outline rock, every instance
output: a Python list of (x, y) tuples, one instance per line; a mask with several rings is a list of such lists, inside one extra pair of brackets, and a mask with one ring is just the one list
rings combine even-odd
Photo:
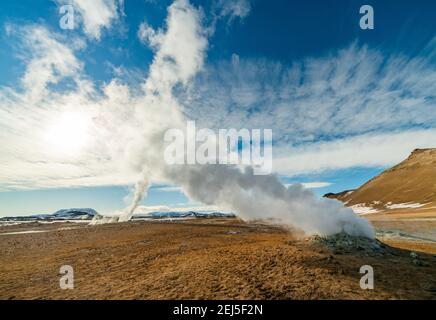
[(410, 255), (411, 258), (415, 259), (419, 259), (419, 255), (415, 252), (411, 252)]
[(322, 244), (326, 246), (332, 250), (334, 254), (340, 254), (356, 252), (368, 256), (372, 256), (376, 254), (381, 255), (388, 253), (389, 248), (376, 239), (371, 239), (364, 237), (360, 237), (352, 236), (342, 232), (331, 236), (314, 236), (308, 239), (312, 243)]
[(421, 260), (417, 259), (413, 259), (412, 262), (414, 264), (418, 266), (423, 266), (423, 264)]

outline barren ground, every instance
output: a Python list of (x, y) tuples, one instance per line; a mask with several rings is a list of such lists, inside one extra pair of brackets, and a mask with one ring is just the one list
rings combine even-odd
[(436, 254), (436, 212), (435, 208), (419, 208), (415, 209), (403, 209), (386, 211), (374, 214), (364, 216), (371, 221), (376, 228), (378, 237), (384, 242), (394, 247), (434, 254)]
[[(361, 253), (349, 254), (331, 251), (327, 248), (302, 239), (297, 239), (287, 232), (278, 228), (243, 223), (235, 219), (199, 219), (174, 222), (148, 222), (142, 221), (94, 226), (72, 223), (41, 224), (35, 223), (0, 228), (0, 299), (393, 299), (436, 299), (436, 260), (434, 243), (429, 242), (416, 249), (416, 241), (386, 241), (391, 245), (429, 252), (419, 254), (425, 266), (413, 265), (409, 250), (399, 249), (393, 254), (382, 256), (367, 256)], [(74, 290), (61, 290), (59, 286), (59, 270), (62, 265), (70, 265), (74, 268), (75, 284)], [(375, 273), (375, 290), (362, 290), (359, 285), (360, 275), (359, 270), (362, 265), (372, 265)], [(392, 228), (383, 224), (396, 222), (377, 221), (377, 216), (373, 222), (383, 228)], [(30, 230), (47, 231), (38, 233), (3, 234)]]

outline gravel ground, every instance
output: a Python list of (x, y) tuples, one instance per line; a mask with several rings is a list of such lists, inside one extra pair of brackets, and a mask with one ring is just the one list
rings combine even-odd
[[(290, 233), (278, 228), (255, 224), (246, 224), (236, 219), (199, 219), (177, 222), (150, 222), (142, 221), (94, 226), (70, 223), (39, 224), (35, 223), (17, 226), (2, 227), (0, 233), (39, 231), (43, 232), (0, 235), (0, 299), (7, 299), (436, 299), (436, 259), (434, 255), (420, 252), (416, 254), (407, 250), (394, 248), (383, 242), (375, 251), (362, 250), (354, 246), (344, 248), (306, 239), (298, 239)], [(60, 275), (59, 270), (62, 265), (71, 265), (74, 270), (74, 290), (61, 290), (59, 285)], [(374, 267), (374, 290), (361, 290), (359, 283), (362, 274), (358, 272), (363, 264)]]

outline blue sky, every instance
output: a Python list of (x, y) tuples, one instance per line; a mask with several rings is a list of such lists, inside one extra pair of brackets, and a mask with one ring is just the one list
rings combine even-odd
[[(275, 170), (284, 184), (305, 183), (318, 195), (355, 188), (386, 168), (405, 158), (414, 148), (435, 146), (436, 131), (436, 3), (432, 1), (344, 1), (306, 1), (217, 0), (190, 2), (198, 14), (201, 31), (208, 43), (205, 48), (198, 44), (202, 61), (183, 86), (175, 86), (174, 95), (186, 116), (209, 128), (270, 128), (274, 129)], [(156, 121), (128, 124), (131, 115), (116, 109), (125, 102), (134, 103), (158, 51), (153, 45), (153, 37), (141, 36), (141, 26), (157, 33), (165, 31), (170, 1), (118, 0), (98, 0), (95, 8), (80, 7), (80, 1), (23, 0), (18, 2), (4, 1), (0, 6), (0, 141), (0, 215), (10, 215), (52, 212), (63, 207), (92, 207), (101, 212), (110, 212), (125, 207), (134, 180), (129, 157), (124, 166), (126, 144), (123, 139), (109, 146), (98, 143), (82, 156), (61, 154), (52, 150), (63, 147), (55, 143), (46, 154), (44, 142), (38, 140), (57, 118), (65, 103), (79, 114), (77, 120), (87, 122), (86, 114), (99, 124), (112, 121), (126, 139), (132, 128), (156, 125)], [(181, 191), (156, 182), (142, 206), (193, 207), (202, 205), (188, 199)], [(59, 29), (59, 6), (68, 3), (77, 6), (75, 30)], [(375, 14), (375, 30), (359, 29), (359, 7), (364, 4), (372, 4)], [(113, 139), (109, 127), (94, 133), (103, 139)], [(109, 107), (116, 111), (101, 116)], [(103, 13), (96, 17), (93, 10)]]

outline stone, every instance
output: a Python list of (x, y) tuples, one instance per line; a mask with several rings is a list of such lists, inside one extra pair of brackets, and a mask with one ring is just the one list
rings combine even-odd
[(419, 257), (419, 255), (415, 252), (411, 252), (410, 254), (411, 258), (416, 259), (420, 258)]
[(364, 237), (360, 237), (352, 236), (342, 232), (331, 236), (314, 236), (308, 239), (311, 243), (322, 244), (326, 246), (331, 249), (334, 254), (341, 254), (355, 252), (365, 255), (365, 256), (382, 255), (389, 252), (389, 248), (376, 239), (371, 239)]
[(413, 259), (412, 262), (414, 264), (418, 266), (423, 266), (423, 264), (421, 260), (417, 259)]

